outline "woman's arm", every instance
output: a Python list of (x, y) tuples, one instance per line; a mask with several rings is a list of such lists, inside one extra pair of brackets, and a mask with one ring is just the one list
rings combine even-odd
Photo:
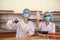
[(40, 22), (41, 19), (42, 21), (41, 12), (37, 11), (36, 16), (37, 16), (36, 27), (39, 28)]
[(53, 23), (52, 26), (51, 33), (55, 33), (55, 23)]

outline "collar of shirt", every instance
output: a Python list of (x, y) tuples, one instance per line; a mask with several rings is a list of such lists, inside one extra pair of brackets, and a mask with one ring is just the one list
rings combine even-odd
[(49, 27), (50, 27), (51, 23), (51, 22), (46, 26), (45, 21), (44, 23), (45, 27)]

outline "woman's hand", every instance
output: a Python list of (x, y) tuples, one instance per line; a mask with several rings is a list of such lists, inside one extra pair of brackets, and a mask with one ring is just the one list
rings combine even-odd
[(41, 16), (39, 11), (38, 10), (36, 14), (37, 18), (37, 19), (41, 19)]

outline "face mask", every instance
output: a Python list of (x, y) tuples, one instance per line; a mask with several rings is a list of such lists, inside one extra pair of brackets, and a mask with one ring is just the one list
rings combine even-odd
[(30, 14), (26, 14), (24, 13), (21, 15), (25, 18), (29, 18), (30, 16)]
[(51, 19), (51, 17), (45, 17), (44, 20), (46, 21), (50, 21)]

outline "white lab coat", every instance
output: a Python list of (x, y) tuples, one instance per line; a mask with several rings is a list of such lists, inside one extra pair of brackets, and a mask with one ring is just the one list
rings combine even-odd
[(7, 28), (10, 29), (16, 29), (16, 23), (11, 22), (14, 20), (9, 20), (6, 25), (7, 25)]
[[(33, 35), (35, 30), (33, 22), (29, 21), (26, 25), (26, 22), (25, 24), (22, 18), (17, 24), (17, 27), (16, 38), (23, 37), (32, 36)], [(21, 30), (25, 27), (29, 29), (29, 33), (26, 33)]]
[(39, 25), (40, 30), (43, 31), (48, 31), (48, 33), (55, 33), (55, 23), (50, 22), (48, 26), (46, 26), (45, 22), (40, 22)]

